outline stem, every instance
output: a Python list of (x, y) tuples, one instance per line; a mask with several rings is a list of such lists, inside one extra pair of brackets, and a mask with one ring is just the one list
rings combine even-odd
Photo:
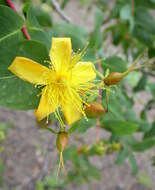
[(131, 0), (131, 8), (132, 16), (134, 16), (135, 10), (135, 4), (134, 0)]
[(11, 0), (6, 0), (6, 2), (9, 6), (9, 7), (15, 11), (16, 12), (17, 11), (15, 7), (15, 6)]
[[(30, 40), (30, 36), (27, 30), (26, 25), (25, 25), (21, 28), (21, 32), (22, 31), (24, 35), (27, 40)], [(14, 4), (11, 0), (6, 0), (6, 2), (10, 8), (16, 12), (17, 12), (16, 8)]]
[[(100, 121), (100, 117), (97, 118), (96, 127), (96, 142), (98, 142), (100, 137), (100, 130), (101, 126)], [(101, 105), (102, 101), (102, 89), (99, 89), (98, 94), (98, 103), (100, 103)], [(98, 63), (98, 69), (100, 73), (102, 73), (102, 69), (101, 62), (100, 60)]]
[(53, 134), (57, 134), (59, 133), (54, 130), (48, 127), (45, 128), (45, 129), (53, 133)]
[(30, 36), (27, 30), (26, 25), (24, 25), (21, 30), (28, 41), (29, 39), (30, 41)]
[(71, 23), (72, 22), (70, 18), (67, 16), (65, 14), (61, 9), (57, 1), (56, 0), (52, 0), (52, 4), (56, 11), (60, 16), (62, 19), (69, 23)]

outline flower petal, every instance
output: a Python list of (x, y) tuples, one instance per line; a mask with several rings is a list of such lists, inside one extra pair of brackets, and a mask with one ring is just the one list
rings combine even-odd
[(71, 92), (70, 93), (66, 93), (65, 97), (65, 101), (63, 102), (61, 106), (62, 106), (62, 111), (65, 117), (66, 122), (70, 125), (78, 120), (82, 117), (82, 104), (80, 96), (79, 97), (78, 93), (74, 92), (75, 93)]
[(42, 92), (42, 94), (38, 108), (35, 112), (35, 115), (38, 121), (39, 121), (45, 118), (46, 116), (47, 118), (49, 114), (55, 111), (58, 106), (58, 99), (57, 101), (54, 95), (52, 96), (52, 100), (50, 94), (48, 91), (48, 89), (49, 88), (45, 87)]
[(13, 73), (22, 79), (34, 84), (46, 84), (46, 81), (44, 76), (48, 76), (52, 75), (52, 71), (50, 71), (47, 67), (43, 66), (32, 60), (24, 57), (16, 57), (13, 62), (9, 67), (8, 69)]
[(50, 52), (50, 56), (53, 66), (56, 71), (60, 71), (61, 70), (63, 71), (64, 69), (67, 70), (70, 64), (71, 60), (72, 49), (71, 40), (70, 38), (52, 38), (52, 46)]
[(72, 72), (72, 84), (74, 85), (78, 85), (86, 83), (94, 79), (95, 79), (96, 76), (95, 69), (94, 65), (90, 62), (79, 62), (73, 67)]

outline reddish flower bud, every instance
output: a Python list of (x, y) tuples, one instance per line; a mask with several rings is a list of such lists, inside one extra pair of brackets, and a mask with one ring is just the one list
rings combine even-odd
[(111, 85), (115, 85), (119, 83), (124, 77), (128, 75), (128, 74), (136, 69), (137, 68), (133, 66), (135, 65), (131, 65), (126, 71), (122, 73), (116, 72), (111, 72), (108, 76), (104, 78), (104, 82), (107, 86)]
[(85, 112), (88, 118), (94, 118), (98, 117), (106, 112), (106, 111), (103, 106), (99, 103), (97, 102), (92, 102), (94, 103), (90, 103), (90, 104), (85, 106)]
[(104, 82), (107, 86), (111, 85), (115, 85), (119, 83), (124, 77), (125, 76), (124, 73), (115, 72), (111, 72), (108, 76), (104, 78)]
[(59, 152), (63, 152), (63, 150), (67, 147), (68, 141), (68, 137), (69, 137), (67, 132), (59, 132), (57, 136), (57, 140), (56, 142), (57, 150), (58, 148)]

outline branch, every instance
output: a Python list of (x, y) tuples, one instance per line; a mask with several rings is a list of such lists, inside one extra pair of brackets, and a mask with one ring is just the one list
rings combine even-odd
[(16, 12), (17, 11), (15, 7), (15, 6), (11, 0), (6, 0), (6, 2), (9, 6), (9, 7), (15, 11)]
[(132, 16), (134, 16), (135, 10), (135, 1), (133, 0), (131, 0), (131, 8)]
[[(22, 31), (24, 35), (27, 40), (30, 40), (30, 36), (27, 30), (26, 25), (25, 25), (21, 28), (21, 32)], [(14, 4), (11, 0), (6, 0), (6, 2), (10, 8), (16, 12), (17, 12), (16, 8)]]
[[(100, 132), (101, 125), (100, 121), (100, 117), (98, 117), (96, 123), (96, 140), (98, 143), (100, 136), (100, 134), (99, 136)], [(98, 99), (97, 101), (101, 104), (102, 104), (102, 89), (99, 89), (98, 96), (99, 94)], [(100, 73), (102, 73), (102, 69), (101, 62), (100, 60), (98, 64), (98, 69)]]
[(30, 41), (30, 36), (27, 30), (26, 25), (24, 25), (21, 30), (28, 41), (29, 39)]
[(70, 23), (73, 21), (66, 15), (65, 14), (61, 9), (57, 1), (56, 0), (52, 0), (52, 4), (56, 11), (62, 19), (69, 23)]

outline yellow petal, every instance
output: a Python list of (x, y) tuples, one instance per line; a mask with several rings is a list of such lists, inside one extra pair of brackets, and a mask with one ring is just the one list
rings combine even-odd
[(50, 56), (52, 63), (53, 66), (56, 71), (65, 70), (67, 70), (69, 67), (71, 60), (72, 49), (71, 40), (70, 38), (52, 38), (52, 46), (50, 52)]
[(90, 62), (79, 62), (73, 67), (72, 72), (72, 84), (75, 85), (84, 84), (94, 79), (95, 79), (96, 76), (95, 69), (94, 65)]
[(65, 102), (63, 102), (62, 107), (62, 111), (65, 117), (66, 122), (70, 125), (78, 120), (82, 117), (82, 102), (80, 101), (81, 99), (79, 95), (75, 92), (70, 92), (72, 93), (66, 93), (65, 98)]
[(47, 87), (45, 87), (42, 92), (41, 98), (40, 101), (38, 108), (35, 112), (35, 115), (38, 121), (39, 121), (45, 118), (46, 117), (48, 117), (50, 113), (54, 112), (55, 110), (58, 106), (58, 100), (56, 100), (53, 94), (52, 99), (51, 97)]
[(47, 83), (46, 79), (45, 81), (46, 76), (48, 76), (52, 75), (51, 71), (46, 67), (41, 65), (34, 61), (30, 59), (23, 57), (16, 57), (13, 62), (9, 67), (8, 69), (13, 73), (22, 79), (34, 84), (43, 84), (43, 85)]

